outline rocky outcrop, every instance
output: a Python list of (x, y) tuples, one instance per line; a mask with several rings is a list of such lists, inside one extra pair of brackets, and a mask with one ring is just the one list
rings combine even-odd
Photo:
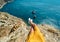
[[(0, 42), (25, 42), (26, 39), (30, 30), (30, 26), (27, 26), (25, 22), (21, 19), (14, 16), (10, 15), (9, 14), (4, 12), (0, 12)], [(42, 24), (37, 26), (41, 29), (40, 30), (44, 35), (46, 42), (60, 42), (60, 30), (59, 30), (52, 26), (46, 24)]]
[(20, 41), (21, 38), (21, 42), (23, 42), (25, 38), (27, 33), (26, 26), (26, 25), (23, 21), (23, 20), (13, 16), (9, 15), (8, 13), (0, 12), (0, 42), (15, 42), (16, 40), (16, 42)]
[(12, 2), (14, 0), (0, 0), (0, 9), (4, 7), (3, 6), (9, 2)]
[(42, 24), (40, 25), (39, 26), (39, 27), (41, 31), (44, 35), (46, 40), (46, 42), (60, 42), (60, 31), (54, 27), (46, 24)]

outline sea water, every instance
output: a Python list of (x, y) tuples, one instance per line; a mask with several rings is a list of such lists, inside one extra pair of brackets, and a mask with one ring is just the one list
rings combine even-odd
[[(40, 24), (46, 24), (44, 23), (48, 24), (58, 27), (60, 30), (60, 0), (14, 0), (13, 2), (9, 3), (8, 3), (1, 9), (0, 10), (2, 12), (6, 12), (10, 13), (10, 14), (18, 17), (23, 19), (27, 24), (28, 22), (28, 18), (32, 18), (33, 19), (35, 23)], [(33, 16), (32, 12), (34, 9), (35, 13)], [(36, 18), (33, 18), (35, 14)]]

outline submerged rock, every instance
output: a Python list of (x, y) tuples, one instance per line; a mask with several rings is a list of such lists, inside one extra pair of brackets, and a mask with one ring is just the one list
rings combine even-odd
[[(9, 15), (9, 14), (4, 12), (0, 12), (0, 42), (25, 42), (25, 41), (30, 30), (30, 27), (32, 26), (27, 26), (25, 22), (20, 18), (14, 17), (16, 16)], [(60, 30), (59, 30), (52, 26), (46, 24), (42, 25), (43, 24), (39, 25), (38, 26), (40, 30), (44, 35), (44, 37), (46, 41), (47, 42), (60, 42)]]

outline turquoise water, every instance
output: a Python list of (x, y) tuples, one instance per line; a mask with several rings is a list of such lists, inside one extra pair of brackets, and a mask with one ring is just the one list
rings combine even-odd
[[(60, 28), (60, 1), (58, 0), (15, 0), (12, 2), (7, 4), (1, 9), (0, 10), (0, 11), (5, 12), (7, 12), (15, 16), (22, 18), (24, 21), (28, 23), (28, 19), (29, 17), (32, 18), (34, 21), (35, 23), (39, 24), (43, 23), (44, 25), (44, 23), (49, 24), (55, 26), (60, 29), (59, 26)], [(33, 18), (33, 16), (31, 12), (33, 11), (31, 10), (35, 10), (36, 12), (35, 16), (36, 14), (36, 19), (33, 19)]]

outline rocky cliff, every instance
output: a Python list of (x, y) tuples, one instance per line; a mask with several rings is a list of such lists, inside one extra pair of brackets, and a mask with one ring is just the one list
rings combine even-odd
[[(0, 42), (25, 42), (27, 36), (30, 30), (30, 26), (27, 26), (25, 22), (21, 19), (16, 17), (4, 12), (0, 12)], [(60, 30), (59, 30), (52, 26), (45, 24), (40, 24), (37, 26), (41, 29), (40, 30), (44, 35), (46, 42), (60, 42)]]

